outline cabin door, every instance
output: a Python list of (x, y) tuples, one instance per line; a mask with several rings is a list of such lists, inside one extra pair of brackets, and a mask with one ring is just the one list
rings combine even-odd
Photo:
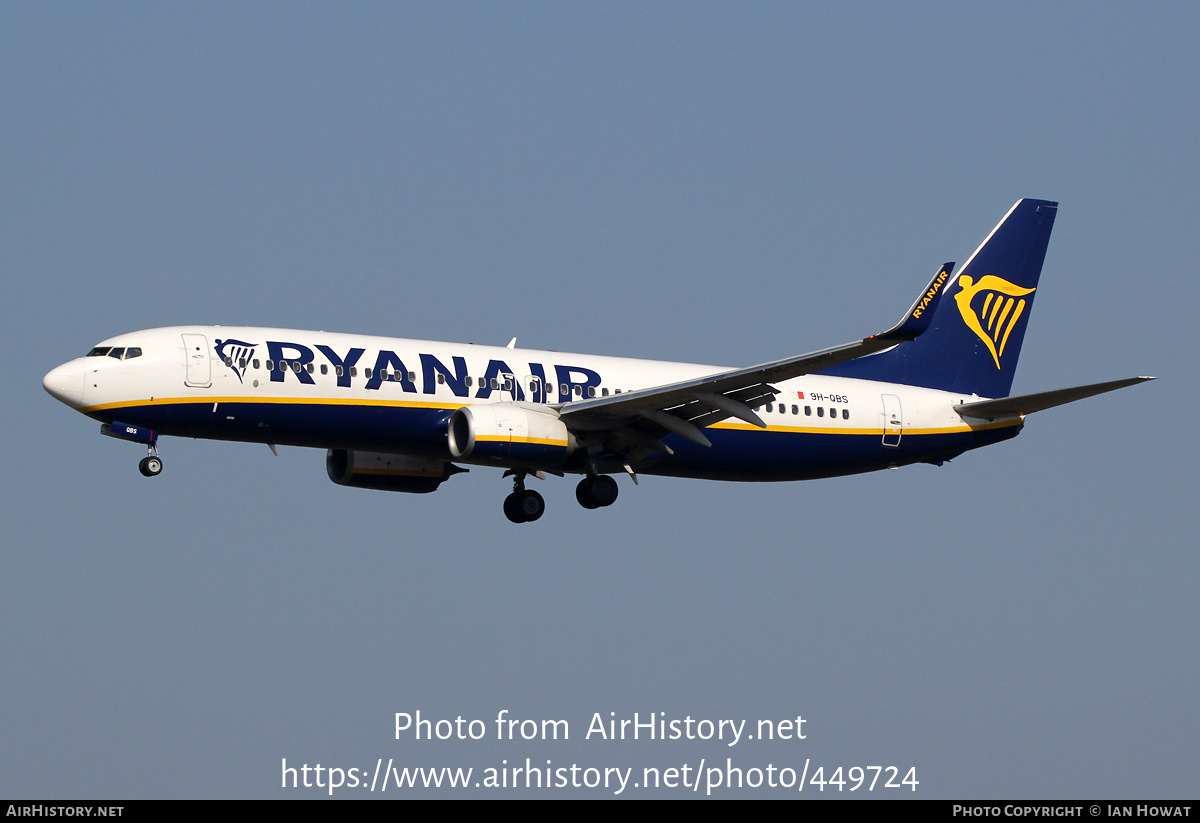
[(211, 386), (211, 359), (206, 335), (196, 334), (182, 334), (184, 350), (186, 372), (185, 377), (185, 385), (192, 387), (206, 388)]
[(883, 406), (883, 429), (882, 444), (886, 447), (899, 447), (903, 427), (901, 403), (898, 396), (886, 394), (882, 396)]

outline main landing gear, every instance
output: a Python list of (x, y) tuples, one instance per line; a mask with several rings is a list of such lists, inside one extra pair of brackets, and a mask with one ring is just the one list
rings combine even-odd
[(576, 486), (576, 498), (580, 505), (588, 509), (595, 509), (612, 505), (617, 498), (619, 490), (615, 479), (608, 475), (595, 475), (586, 477)]
[[(512, 471), (512, 492), (504, 500), (504, 516), (514, 523), (531, 523), (546, 513), (546, 500), (531, 488), (524, 487), (525, 471)], [(617, 501), (617, 481), (605, 474), (598, 474), (586, 477), (575, 488), (575, 497), (585, 509), (601, 509), (606, 506), (610, 506)]]
[[(510, 470), (505, 474), (514, 476), (514, 491), (504, 499), (503, 509), (506, 516), (511, 522), (520, 523), (535, 521), (541, 517), (546, 509), (543, 497), (538, 492), (525, 489), (526, 471)], [(617, 498), (619, 489), (615, 479), (607, 475), (591, 475), (581, 480), (576, 489), (577, 500), (585, 509), (596, 509), (612, 505)]]
[(514, 491), (505, 498), (503, 506), (504, 513), (509, 520), (514, 523), (532, 522), (540, 518), (545, 510), (545, 503), (543, 498), (537, 491), (524, 489), (525, 472), (514, 472)]
[(148, 455), (139, 462), (139, 470), (143, 476), (150, 477), (155, 477), (162, 473), (163, 465), (163, 461), (159, 456), (154, 445), (148, 446)]

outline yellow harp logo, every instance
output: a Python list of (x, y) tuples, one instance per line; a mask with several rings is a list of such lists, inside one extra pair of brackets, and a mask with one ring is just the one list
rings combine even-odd
[[(1035, 288), (1022, 288), (994, 275), (985, 275), (975, 284), (970, 276), (962, 275), (957, 281), (961, 289), (954, 297), (965, 323), (988, 347), (998, 368), (1008, 340), (1026, 306), (1024, 296), (1034, 292)], [(973, 305), (979, 295), (986, 295), (978, 309)]]

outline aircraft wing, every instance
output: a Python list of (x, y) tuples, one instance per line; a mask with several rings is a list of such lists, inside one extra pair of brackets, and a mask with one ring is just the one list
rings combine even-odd
[(1014, 396), (1000, 399), (979, 401), (957, 405), (953, 407), (961, 416), (989, 420), (1021, 416), (1065, 404), (1096, 395), (1155, 379), (1149, 375), (1032, 394)]
[(700, 429), (732, 416), (763, 428), (767, 426), (753, 410), (772, 400), (778, 392), (770, 383), (787, 380), (881, 351), (917, 337), (927, 329), (955, 263), (950, 262), (943, 265), (900, 322), (888, 331), (840, 346), (744, 368), (730, 370), (679, 382), (606, 397), (589, 398), (564, 404), (560, 409), (561, 420), (574, 432), (600, 432), (620, 430), (629, 443), (654, 450), (666, 449), (658, 438), (666, 430), (705, 446), (712, 445)]

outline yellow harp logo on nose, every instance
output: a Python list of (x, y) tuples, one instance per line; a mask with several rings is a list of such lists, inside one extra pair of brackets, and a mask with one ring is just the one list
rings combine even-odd
[[(975, 284), (970, 276), (959, 276), (958, 284), (961, 289), (954, 297), (965, 323), (988, 347), (998, 368), (1008, 340), (1026, 306), (1024, 296), (1034, 292), (1035, 288), (1022, 288), (994, 275), (985, 275)], [(974, 305), (980, 295), (984, 295), (980, 305)]]

